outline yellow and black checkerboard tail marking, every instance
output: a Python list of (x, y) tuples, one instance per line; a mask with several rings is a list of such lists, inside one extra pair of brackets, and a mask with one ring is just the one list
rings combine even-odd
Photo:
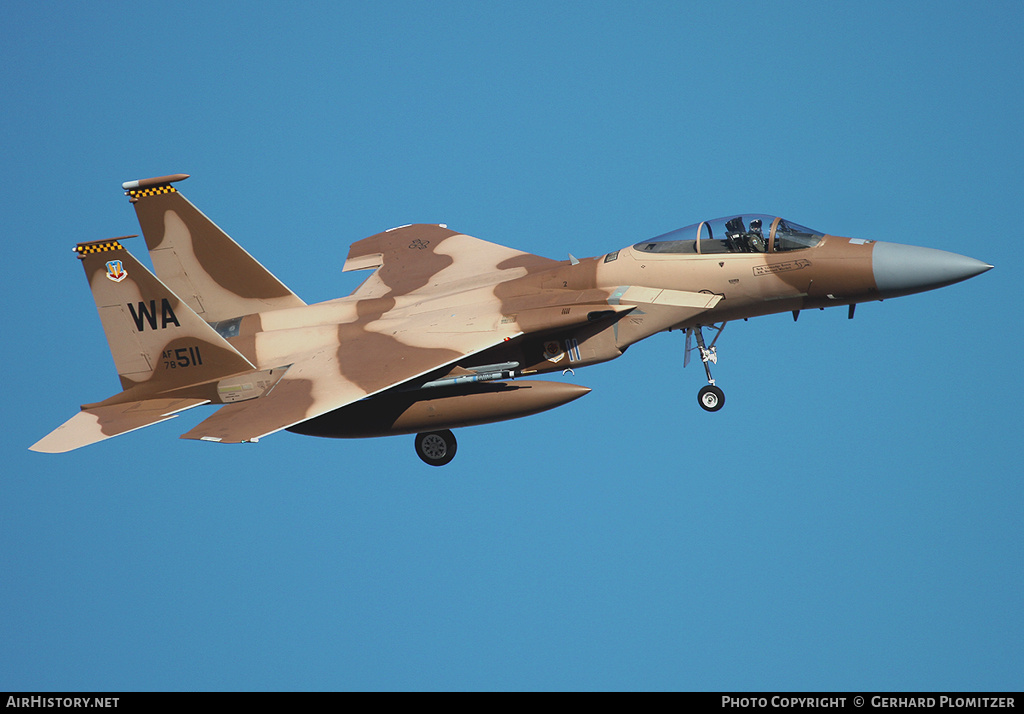
[(140, 199), (140, 198), (168, 193), (177, 193), (176, 189), (170, 185), (164, 185), (142, 189), (129, 190), (125, 193), (130, 197), (130, 202), (134, 203)]
[(122, 185), (131, 203), (135, 203), (142, 198), (178, 192), (171, 184), (188, 178), (188, 174), (177, 174), (125, 182)]
[(74, 250), (78, 258), (83, 260), (89, 255), (124, 249), (119, 241), (137, 237), (137, 233), (136, 235), (123, 236), (116, 238), (88, 242), (84, 242), (77, 244)]

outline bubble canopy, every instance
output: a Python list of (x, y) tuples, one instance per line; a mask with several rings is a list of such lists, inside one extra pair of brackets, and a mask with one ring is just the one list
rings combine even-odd
[(705, 221), (672, 231), (634, 245), (635, 250), (645, 253), (679, 253), (702, 254), (784, 252), (815, 247), (825, 234), (779, 217), (762, 214), (742, 214)]

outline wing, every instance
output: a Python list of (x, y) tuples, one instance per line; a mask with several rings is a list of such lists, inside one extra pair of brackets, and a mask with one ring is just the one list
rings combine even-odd
[(474, 285), (494, 284), (529, 272), (557, 267), (560, 262), (455, 232), (442, 225), (414, 224), (389, 230), (361, 240), (352, 245), (344, 267), (345, 271), (368, 269), (378, 269), (352, 296), (371, 297), (379, 295), (413, 295), (422, 296), (470, 288)]
[[(516, 337), (519, 333), (477, 333), (471, 341), (475, 348), (467, 350), (466, 333), (450, 335), (459, 341), (461, 348), (439, 347), (417, 347), (397, 343), (386, 335), (368, 332), (342, 341), (335, 349), (325, 349), (308, 355), (291, 366), (286, 374), (267, 396), (226, 406), (185, 434), (181, 438), (228, 443), (254, 442), (265, 436), (342, 407), (392, 387), (444, 368), (466, 357)], [(443, 344), (446, 335), (434, 333)]]
[[(356, 306), (349, 317), (326, 329), (319, 347), (285, 359), (279, 351), (271, 361), (275, 364), (292, 364), (282, 380), (265, 397), (226, 406), (182, 437), (227, 443), (250, 442), (390, 388), (449, 367), (472, 355), (520, 336), (523, 328), (505, 314), (494, 286), (534, 271), (556, 266), (561, 263), (457, 233), (442, 226), (420, 224), (393, 229), (354, 243), (344, 269), (375, 269), (374, 274), (343, 303)], [(264, 333), (263, 341), (288, 339)]]

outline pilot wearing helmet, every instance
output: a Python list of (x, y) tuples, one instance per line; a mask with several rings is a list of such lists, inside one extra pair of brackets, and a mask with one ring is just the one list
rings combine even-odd
[(749, 250), (752, 252), (757, 252), (762, 253), (766, 252), (767, 244), (762, 232), (762, 223), (761, 219), (755, 218), (750, 221), (748, 235), (747, 234)]

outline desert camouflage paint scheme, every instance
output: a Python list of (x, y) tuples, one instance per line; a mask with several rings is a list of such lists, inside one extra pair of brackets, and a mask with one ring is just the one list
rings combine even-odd
[(155, 276), (122, 247), (122, 238), (80, 243), (77, 247), (122, 384), (122, 392), (83, 410), (30, 448), (43, 452), (63, 452), (171, 418), (183, 410), (210, 403), (221, 408), (182, 437), (224, 443), (254, 442), (281, 429), (324, 437), (365, 437), (417, 432), (416, 451), (430, 465), (449, 463), (457, 446), (449, 429), (525, 416), (568, 403), (590, 391), (578, 385), (515, 378), (590, 365), (619, 357), (631, 344), (658, 332), (677, 329), (696, 337), (709, 382), (698, 398), (708, 412), (721, 408), (725, 398), (710, 375), (716, 348), (704, 342), (702, 328), (757, 315), (839, 305), (853, 304), (941, 287), (977, 275), (992, 266), (963, 256), (930, 249), (822, 234), (777, 217), (748, 214), (699, 223), (595, 258), (556, 261), (484, 241), (434, 224), (407, 225), (353, 243), (343, 270), (374, 271), (350, 296), (308, 306), (186, 199), (173, 184), (188, 177), (180, 174), (124, 183), (151, 255)]

